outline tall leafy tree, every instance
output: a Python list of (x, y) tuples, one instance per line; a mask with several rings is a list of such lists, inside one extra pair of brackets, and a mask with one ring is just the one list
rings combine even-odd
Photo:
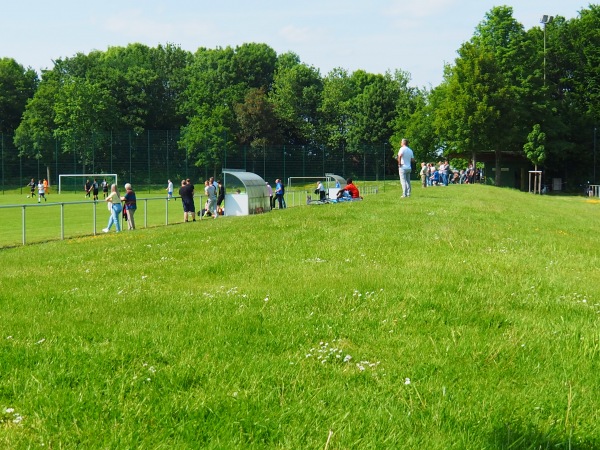
[(0, 133), (13, 132), (19, 125), (28, 100), (33, 97), (38, 84), (38, 77), (36, 72), (30, 68), (26, 69), (11, 58), (0, 58)]
[(112, 129), (116, 121), (114, 98), (103, 87), (89, 81), (72, 78), (66, 78), (56, 98), (54, 106), (55, 122), (54, 136), (60, 140), (64, 152), (76, 152), (85, 171), (85, 166), (92, 161), (95, 152), (106, 146), (103, 140), (99, 138), (105, 130)]
[(547, 77), (548, 101), (552, 108), (550, 118), (553, 122), (544, 124), (544, 128), (547, 134), (547, 167), (555, 168), (555, 173), (566, 178), (572, 177), (574, 173), (579, 175), (580, 182), (590, 177), (593, 170), (593, 131), (600, 121), (600, 31), (600, 5), (590, 5), (588, 9), (580, 10), (580, 17), (567, 21), (557, 16), (552, 23), (547, 26)]
[(285, 143), (296, 145), (317, 144), (317, 136), (316, 132), (318, 121), (318, 110), (320, 106), (323, 83), (319, 71), (313, 67), (300, 63), (292, 65), (279, 65), (274, 77), (273, 88), (268, 97), (274, 106), (276, 116), (279, 122)]
[(238, 128), (238, 140), (243, 145), (249, 145), (253, 149), (263, 149), (267, 146), (279, 143), (281, 139), (278, 128), (273, 106), (268, 100), (267, 95), (264, 88), (251, 88), (247, 93), (243, 103), (239, 103), (234, 106)]
[(55, 149), (54, 137), (55, 121), (54, 123), (55, 113), (54, 106), (60, 87), (60, 77), (55, 71), (45, 71), (42, 75), (42, 79), (36, 92), (32, 99), (30, 99), (24, 112), (22, 120), (16, 130), (14, 141), (18, 149), (21, 156), (32, 157), (49, 161)]
[(247, 92), (252, 89), (268, 89), (272, 81), (272, 76), (277, 61), (275, 52), (264, 44), (248, 44), (235, 48), (218, 48), (213, 50), (202, 48), (195, 53), (187, 72), (188, 84), (185, 91), (186, 100), (181, 104), (181, 111), (187, 117), (188, 123), (184, 128), (180, 144), (192, 157), (198, 165), (210, 165), (216, 169), (228, 148), (234, 145), (238, 129), (234, 107), (245, 102)]
[(358, 150), (364, 144), (371, 145), (379, 145), (389, 140), (392, 133), (393, 122), (396, 115), (397, 102), (400, 96), (400, 86), (389, 73), (384, 75), (376, 74), (368, 74), (361, 71), (353, 72), (352, 78), (358, 87), (358, 93), (351, 101), (352, 120), (348, 138), (350, 150)]
[(345, 69), (340, 68), (336, 68), (329, 73), (323, 80), (322, 102), (319, 108), (320, 120), (321, 125), (318, 130), (319, 140), (327, 146), (336, 149), (344, 148), (347, 146), (349, 129), (351, 125), (351, 105), (352, 99), (356, 96), (357, 88), (351, 77)]
[(399, 143), (404, 136), (409, 139), (415, 155), (415, 159), (419, 161), (434, 161), (440, 158), (444, 144), (436, 130), (435, 125), (435, 120), (437, 108), (437, 103), (436, 95), (438, 91), (434, 89), (430, 91), (424, 90), (415, 90), (415, 94), (412, 100), (412, 108), (400, 110), (395, 123), (395, 131), (392, 141), (395, 145), (394, 148), (397, 149)]
[(475, 161), (477, 152), (494, 150), (496, 157), (496, 185), (500, 183), (500, 163), (502, 150), (521, 150), (524, 139), (519, 132), (519, 94), (515, 87), (518, 74), (514, 61), (521, 45), (523, 34), (522, 27), (512, 17), (512, 9), (508, 7), (496, 7), (486, 15), (486, 20), (479, 25), (473, 38), (461, 46), (454, 66), (446, 71), (442, 89), (446, 91), (442, 96), (444, 103), (439, 111), (440, 119), (436, 122), (439, 130), (445, 132), (446, 150), (452, 152), (470, 152)]

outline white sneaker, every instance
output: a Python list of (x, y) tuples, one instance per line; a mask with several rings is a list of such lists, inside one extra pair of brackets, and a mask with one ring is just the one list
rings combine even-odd
[(108, 233), (109, 231), (109, 229), (107, 228), (105, 228), (101, 230), (105, 233)]

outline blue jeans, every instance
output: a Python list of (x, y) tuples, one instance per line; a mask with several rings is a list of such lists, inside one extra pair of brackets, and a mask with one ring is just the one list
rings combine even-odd
[(110, 230), (113, 224), (114, 223), (116, 227), (116, 231), (119, 232), (121, 231), (121, 227), (119, 217), (122, 211), (122, 207), (121, 203), (117, 203), (112, 205), (111, 212), (107, 228)]

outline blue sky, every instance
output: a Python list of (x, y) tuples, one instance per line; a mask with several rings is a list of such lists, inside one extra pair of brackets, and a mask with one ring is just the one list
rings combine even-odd
[(305, 63), (319, 69), (323, 76), (337, 66), (351, 71), (362, 69), (374, 74), (399, 69), (410, 73), (415, 86), (436, 86), (441, 82), (444, 62), (452, 63), (461, 44), (472, 37), (475, 28), (493, 6), (506, 5), (513, 7), (513, 16), (527, 29), (538, 26), (542, 14), (558, 15), (571, 19), (590, 4), (581, 0), (512, 0), (504, 1), (476, 0), (309, 0), (288, 3), (284, 0), (199, 0), (195, 1), (177, 0), (105, 0), (101, 2), (80, 0), (32, 0), (8, 2), (4, 5), (0, 30), (0, 57), (11, 57), (24, 66), (38, 70), (52, 67), (52, 60), (128, 44), (138, 42), (154, 47), (159, 44), (172, 43), (192, 52), (201, 47), (213, 48), (240, 45), (247, 42), (267, 43), (278, 53), (293, 51)]

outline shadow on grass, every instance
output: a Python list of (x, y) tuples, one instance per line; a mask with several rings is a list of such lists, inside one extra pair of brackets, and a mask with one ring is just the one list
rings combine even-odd
[(537, 449), (551, 449), (556, 450), (560, 449), (571, 450), (600, 450), (600, 438), (586, 436), (584, 437), (578, 436), (574, 433), (570, 435), (560, 432), (555, 429), (548, 432), (540, 430), (531, 424), (505, 424), (495, 430), (491, 438), (491, 448), (511, 450)]

